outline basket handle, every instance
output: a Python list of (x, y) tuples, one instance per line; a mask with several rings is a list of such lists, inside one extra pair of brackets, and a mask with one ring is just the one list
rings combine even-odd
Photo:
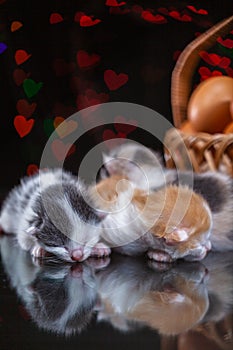
[(187, 108), (189, 97), (191, 92), (192, 84), (192, 78), (194, 74), (196, 68), (200, 59), (199, 52), (202, 50), (206, 50), (212, 46), (213, 46), (219, 36), (226, 34), (233, 26), (233, 16), (232, 16), (218, 23), (202, 34), (190, 43), (183, 51), (179, 57), (174, 68), (172, 73), (171, 84), (171, 102), (173, 118), (174, 123), (175, 127), (179, 127), (183, 121), (187, 118)]

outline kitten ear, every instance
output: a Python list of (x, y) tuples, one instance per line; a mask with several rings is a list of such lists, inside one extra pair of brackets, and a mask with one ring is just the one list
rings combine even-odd
[(166, 244), (170, 245), (174, 245), (178, 243), (186, 241), (189, 237), (188, 232), (186, 229), (182, 228), (175, 228), (171, 233), (167, 232), (164, 237), (166, 242)]
[(114, 171), (115, 166), (114, 168), (115, 163), (114, 160), (116, 160), (112, 157), (104, 153), (102, 155), (103, 161), (103, 165), (105, 169), (108, 173), (110, 175), (111, 175), (115, 172)]
[(36, 234), (37, 230), (38, 229), (34, 226), (30, 226), (25, 232), (29, 235), (35, 236), (34, 235)]

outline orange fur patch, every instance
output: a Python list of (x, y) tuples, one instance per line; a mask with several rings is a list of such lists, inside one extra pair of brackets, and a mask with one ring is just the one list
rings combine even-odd
[[(137, 189), (133, 190), (132, 204), (137, 208), (140, 213), (141, 218), (153, 235), (159, 238), (164, 238), (168, 244), (178, 244), (178, 248), (181, 252), (192, 248), (200, 239), (202, 234), (206, 233), (211, 228), (211, 220), (210, 211), (206, 202), (201, 196), (195, 193), (186, 186), (180, 186), (170, 185), (157, 191), (147, 194), (143, 190)], [(105, 210), (111, 209), (117, 202), (119, 194), (130, 189), (130, 186), (134, 186), (124, 177), (116, 175), (103, 180), (95, 186), (97, 197), (96, 202), (100, 209)]]

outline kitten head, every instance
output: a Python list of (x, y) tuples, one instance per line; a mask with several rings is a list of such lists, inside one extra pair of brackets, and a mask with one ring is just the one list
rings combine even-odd
[(127, 178), (133, 182), (142, 189), (145, 189), (153, 187), (158, 187), (162, 186), (165, 182), (165, 178), (163, 168), (163, 163), (162, 158), (158, 152), (151, 151), (150, 149), (142, 145), (135, 142), (128, 142), (128, 143), (117, 147), (112, 150), (107, 154), (103, 154), (103, 166), (100, 172), (100, 178), (102, 179), (112, 175), (127, 176)]
[(55, 185), (49, 187), (34, 201), (33, 210), (35, 214), (33, 221), (30, 224), (29, 234), (33, 235), (37, 243), (46, 251), (56, 255), (63, 260), (68, 261), (84, 261), (90, 254), (92, 249), (99, 240), (99, 236), (98, 225), (102, 218), (91, 206), (88, 198), (88, 203), (79, 189), (73, 184), (64, 184), (63, 186)]

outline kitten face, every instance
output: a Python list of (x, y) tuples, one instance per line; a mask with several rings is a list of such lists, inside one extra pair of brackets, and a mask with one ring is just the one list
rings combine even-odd
[(35, 202), (33, 208), (35, 215), (33, 222), (30, 223), (33, 232), (28, 232), (36, 238), (36, 243), (40, 245), (45, 251), (52, 253), (67, 261), (71, 261), (75, 260), (82, 261), (86, 259), (90, 254), (92, 249), (98, 241), (99, 237), (97, 227), (101, 219), (85, 200), (74, 185), (68, 184), (64, 184), (61, 192), (61, 187), (56, 185), (51, 186), (38, 197)]

